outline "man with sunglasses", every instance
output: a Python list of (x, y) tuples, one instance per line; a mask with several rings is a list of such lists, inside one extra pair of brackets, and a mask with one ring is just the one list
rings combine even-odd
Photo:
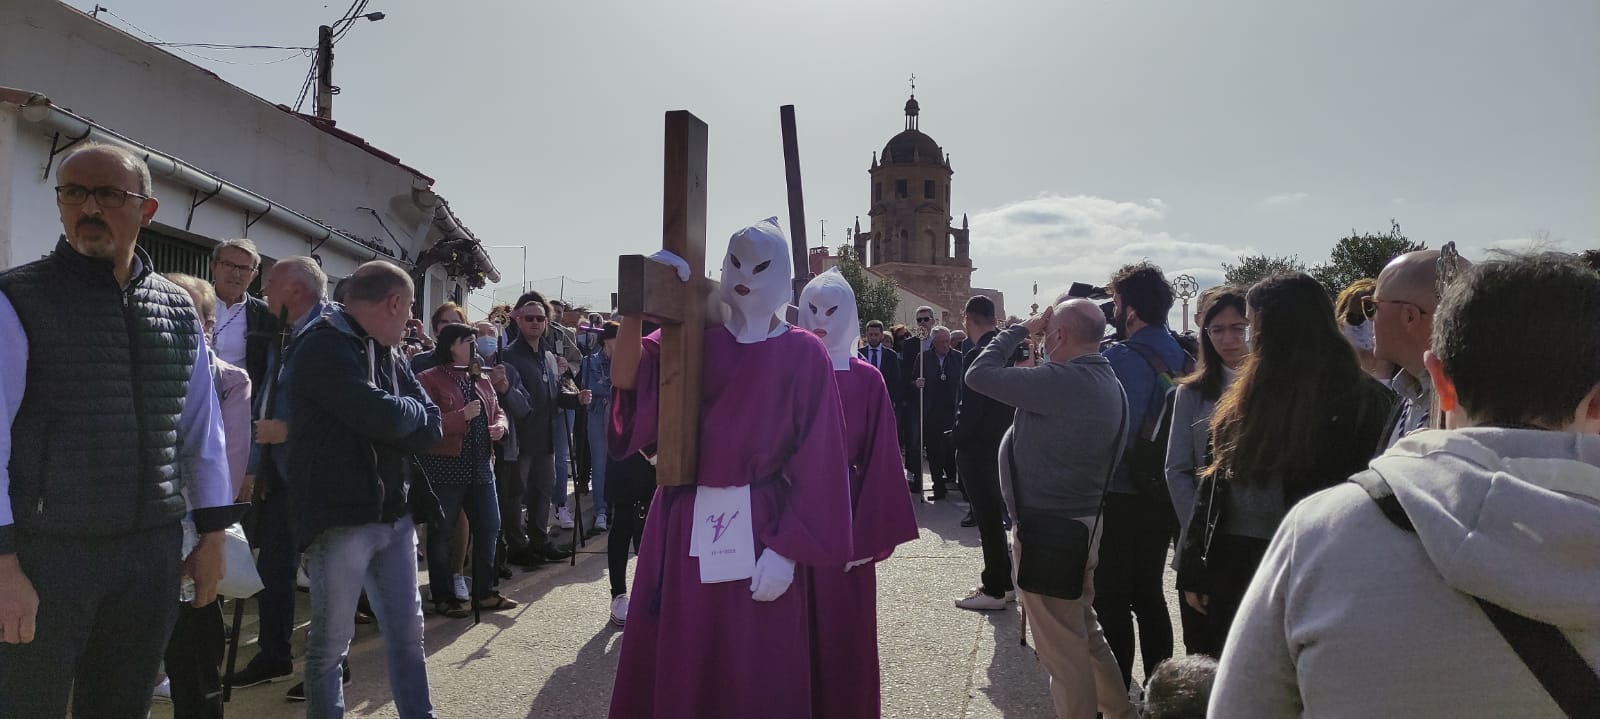
[(1374, 325), (1374, 357), (1393, 363), (1401, 368), (1394, 377), (1391, 387), (1402, 399), (1399, 417), (1390, 438), (1391, 445), (1405, 435), (1431, 426), (1433, 391), (1424, 361), (1424, 354), (1431, 340), (1433, 315), (1439, 302), (1437, 287), (1439, 252), (1435, 250), (1422, 250), (1399, 255), (1379, 273), (1374, 293), (1362, 300), (1363, 311)]
[(919, 376), (919, 363), (923, 353), (931, 350), (932, 332), (935, 322), (933, 309), (925, 305), (916, 308), (914, 332), (899, 343), (896, 349), (901, 359), (902, 365), (899, 375), (902, 383), (899, 393), (903, 404), (902, 414), (909, 419), (901, 425), (902, 448), (911, 489), (918, 500), (922, 500), (922, 446), (921, 395), (914, 383)]
[[(230, 522), (232, 495), (217, 399), (197, 313), (187, 292), (155, 273), (151, 259), (135, 242), (157, 211), (149, 170), (138, 156), (119, 148), (88, 143), (74, 150), (59, 164), (56, 202), (65, 234), (49, 256), (0, 274), (0, 659), (0, 715), (10, 718), (63, 717), (70, 701), (75, 716), (135, 717), (147, 715), (160, 661), (176, 620), (181, 576), (194, 580), (196, 609), (213, 603), (223, 568), (223, 531)], [(186, 560), (181, 555), (185, 509), (191, 507), (200, 542)]]
[[(507, 560), (527, 568), (571, 557), (571, 549), (557, 546), (549, 538), (548, 529), (553, 497), (556, 490), (556, 443), (566, 441), (562, 434), (564, 410), (577, 408), (588, 401), (589, 391), (571, 392), (562, 388), (562, 372), (552, 351), (544, 349), (544, 341), (552, 316), (551, 307), (539, 292), (530, 291), (520, 296), (511, 314), (518, 331), (517, 338), (502, 352), (502, 362), (511, 366), (519, 377), (528, 396), (529, 411), (514, 421), (518, 451), (517, 469), (514, 475), (497, 482), (501, 506), (503, 535), (508, 547)], [(519, 520), (525, 506), (527, 513), (526, 526)]]

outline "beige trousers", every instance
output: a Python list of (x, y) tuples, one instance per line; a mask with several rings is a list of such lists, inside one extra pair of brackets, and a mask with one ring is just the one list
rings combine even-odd
[[(1050, 690), (1057, 717), (1061, 719), (1094, 719), (1097, 710), (1109, 719), (1137, 719), (1138, 713), (1128, 698), (1128, 688), (1122, 685), (1120, 670), (1115, 657), (1105, 639), (1093, 607), (1094, 576), (1103, 525), (1096, 530), (1093, 516), (1074, 518), (1093, 530), (1081, 597), (1073, 601), (1031, 593), (1017, 587), (1017, 595), (1026, 613), (1027, 623), (1032, 632), (1036, 654), (1050, 676)], [(1019, 561), (1023, 550), (1013, 531), (1013, 563)]]

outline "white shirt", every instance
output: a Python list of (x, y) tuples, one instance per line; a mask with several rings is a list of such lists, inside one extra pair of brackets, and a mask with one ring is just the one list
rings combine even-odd
[(241, 297), (241, 301), (235, 305), (229, 305), (218, 297), (216, 322), (213, 332), (213, 349), (219, 358), (228, 363), (241, 367), (245, 366), (248, 304), (246, 297)]

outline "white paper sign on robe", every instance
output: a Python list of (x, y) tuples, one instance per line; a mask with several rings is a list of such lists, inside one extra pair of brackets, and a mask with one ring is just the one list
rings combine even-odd
[(751, 517), (750, 486), (728, 487), (709, 487), (697, 486), (690, 545), (690, 556), (699, 558), (699, 569), (702, 583), (716, 583), (752, 578), (756, 561)]

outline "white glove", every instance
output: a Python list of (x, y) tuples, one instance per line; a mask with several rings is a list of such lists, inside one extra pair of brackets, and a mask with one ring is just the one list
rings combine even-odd
[(690, 278), (690, 269), (688, 263), (681, 257), (667, 250), (660, 250), (648, 256), (650, 260), (673, 267), (677, 271), (680, 281), (687, 282)]
[(845, 565), (844, 571), (848, 573), (851, 569), (871, 563), (873, 558), (867, 557), (850, 562)]
[(767, 602), (776, 600), (785, 593), (792, 583), (794, 575), (794, 561), (784, 557), (770, 548), (765, 548), (756, 563), (752, 579), (751, 590), (755, 601)]

